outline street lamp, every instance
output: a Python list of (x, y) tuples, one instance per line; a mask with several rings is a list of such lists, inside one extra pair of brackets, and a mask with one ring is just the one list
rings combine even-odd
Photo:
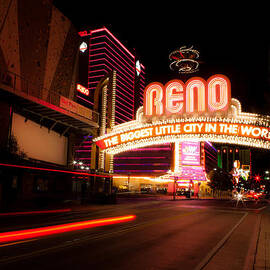
[(176, 198), (176, 186), (177, 176), (174, 176), (174, 186), (173, 199), (175, 202)]

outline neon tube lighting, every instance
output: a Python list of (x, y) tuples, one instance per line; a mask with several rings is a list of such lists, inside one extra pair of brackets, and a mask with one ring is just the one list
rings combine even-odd
[[(124, 113), (129, 115), (130, 116), (131, 116), (132, 119), (133, 115), (133, 114), (127, 111), (123, 110), (123, 108), (122, 108), (117, 105), (115, 107), (123, 111)], [(129, 116), (127, 116), (123, 114), (118, 111), (115, 113), (117, 113), (123, 116), (127, 117)]]
[(78, 95), (75, 96), (83, 100), (88, 103), (90, 103), (92, 106), (93, 104), (94, 103), (90, 101), (85, 99)]
[[(133, 92), (133, 86), (134, 82), (130, 83), (132, 82), (129, 82), (119, 74), (118, 74), (116, 79), (122, 83), (125, 88), (128, 88), (132, 90)], [(118, 79), (120, 78), (121, 80)]]
[(128, 88), (128, 89), (132, 91), (132, 93), (127, 92), (127, 90), (125, 89), (120, 85), (119, 84), (119, 83), (122, 84), (126, 89), (127, 87), (127, 86), (122, 83), (122, 82), (118, 80), (117, 82), (120, 82), (118, 83), (117, 87), (119, 90), (119, 88), (123, 91), (127, 93), (133, 97), (133, 95), (132, 95), (134, 91), (133, 91), (133, 87)]
[[(117, 76), (117, 80), (119, 83), (119, 78), (120, 78), (125, 82), (128, 84), (130, 84), (132, 91), (133, 89), (133, 85), (129, 83), (129, 82), (124, 79), (118, 74)], [(104, 63), (99, 64), (101, 65), (94, 65), (97, 66), (103, 65), (101, 66), (105, 66), (109, 69), (106, 71), (105, 69), (105, 72), (109, 72), (107, 71), (110, 70), (108, 71), (113, 70), (111, 69), (116, 67), (111, 67)], [(97, 72), (95, 71), (89, 71), (89, 75), (90, 74), (94, 72)], [(108, 62), (105, 58), (104, 60), (110, 64), (110, 62)], [(117, 67), (116, 70), (118, 71)], [(89, 84), (91, 83), (90, 81)]]
[[(104, 63), (103, 63), (96, 65), (92, 66), (89, 68), (89, 72), (87, 73), (91, 74), (96, 73), (102, 73), (100, 74), (105, 75), (107, 72), (112, 70), (111, 68)], [(105, 66), (105, 68), (101, 69), (95, 69), (98, 68), (102, 67)], [(95, 68), (94, 70), (92, 69)]]
[[(124, 109), (122, 108), (121, 107), (122, 106), (126, 107), (127, 110), (127, 111), (132, 112), (133, 115), (132, 108), (129, 107), (133, 105), (133, 103), (129, 103), (125, 100), (122, 98), (121, 99), (121, 101), (117, 98), (120, 96), (118, 95), (115, 101), (116, 106), (119, 105), (120, 105), (120, 108), (122, 110)], [(123, 102), (120, 102), (122, 101), (123, 99)], [(126, 111), (126, 110), (124, 111), (125, 113)]]
[[(90, 71), (92, 70), (88, 71), (91, 73), (98, 72), (102, 72), (103, 73), (108, 71), (105, 69), (96, 69), (98, 70), (94, 70)], [(94, 65), (96, 66), (91, 66), (91, 68), (94, 67), (99, 66), (101, 65)], [(88, 77), (89, 79), (89, 76)]]
[[(133, 101), (127, 96), (126, 96), (123, 94), (118, 90), (117, 93), (116, 97), (116, 101), (118, 101), (118, 97), (119, 98), (125, 102), (129, 105), (133, 103)], [(130, 102), (127, 101), (127, 98), (129, 100)], [(123, 97), (123, 98), (120, 96), (121, 94)], [(125, 97), (126, 99), (124, 99)]]
[(72, 174), (81, 175), (93, 176), (109, 178), (112, 176), (104, 175), (93, 174), (81, 172), (69, 171), (63, 170), (51, 169), (36, 167), (28, 166), (16, 165), (12, 164), (8, 164), (0, 163), (0, 166), (10, 167), (17, 168), (30, 169), (43, 171), (47, 171), (56, 172)]
[(102, 31), (106, 31), (120, 46), (133, 58), (135, 58), (133, 54), (117, 39), (108, 29), (104, 27), (104, 28), (94, 30), (90, 31), (90, 33), (91, 35), (95, 33), (101, 32)]
[(96, 80), (96, 81), (91, 80), (90, 82), (89, 80), (89, 85), (93, 84), (96, 85), (100, 82), (100, 80)]
[[(129, 71), (131, 67), (131, 69), (132, 69), (134, 65), (133, 64), (133, 60), (131, 65), (130, 63), (129, 63), (118, 53), (105, 42), (102, 42), (97, 45), (101, 45), (106, 44), (109, 48), (113, 50), (113, 52), (119, 56), (129, 67), (130, 65)], [(107, 48), (103, 46), (99, 48), (94, 49), (90, 47), (91, 52), (101, 50), (106, 50), (109, 54), (110, 52), (113, 56), (112, 52), (108, 51), (110, 50), (108, 49)], [(92, 57), (96, 56), (98, 54), (92, 54)], [(102, 54), (106, 52), (101, 52), (103, 53), (99, 53)], [(94, 44), (92, 45), (96, 45), (98, 44)]]
[[(109, 48), (110, 49), (106, 48), (105, 47), (106, 52), (111, 55), (111, 57), (114, 57), (118, 62), (119, 60), (121, 67), (123, 64), (124, 61), (125, 63), (125, 68), (127, 68), (133, 75), (134, 73), (134, 61), (131, 61), (129, 62), (126, 60), (116, 51), (107, 44), (107, 45)], [(106, 53), (106, 54), (109, 58), (110, 56)], [(115, 55), (116, 53), (117, 57)], [(109, 50), (111, 49), (112, 51)]]
[(119, 47), (109, 39), (108, 38), (107, 36), (100, 36), (100, 40), (101, 41), (97, 42), (97, 38), (93, 37), (91, 39), (92, 44), (91, 42), (89, 49), (92, 50), (99, 51), (97, 50), (107, 49), (107, 51), (109, 50), (105, 47), (110, 47), (108, 48), (116, 53), (117, 53), (118, 50), (122, 55), (122, 56), (118, 54), (123, 60), (123, 61), (128, 62), (126, 61), (134, 62), (134, 60), (130, 59), (120, 47)]
[(102, 75), (96, 75), (94, 76), (88, 76), (89, 79), (94, 78), (102, 78), (104, 76)]
[(92, 53), (91, 52), (91, 57), (93, 57), (99, 54), (105, 53), (105, 51), (113, 55), (117, 55), (122, 60), (120, 61), (125, 62), (125, 64), (129, 66), (129, 70), (131, 68), (133, 68), (133, 61), (129, 59), (126, 59), (124, 58), (125, 54), (123, 54), (123, 51), (118, 47), (116, 47), (119, 52), (122, 53), (122, 56), (105, 41), (97, 43), (95, 43), (91, 44), (89, 49)]
[(168, 151), (172, 149), (170, 148), (147, 148), (143, 149), (142, 148), (138, 149), (131, 150), (133, 151)]
[[(117, 87), (116, 91), (117, 89), (117, 94), (119, 94), (119, 93), (123, 95), (125, 97), (127, 97), (132, 100), (130, 101), (133, 103), (133, 99), (132, 99), (133, 97), (133, 90), (132, 88), (128, 88), (128, 89), (132, 91), (132, 93), (130, 93), (125, 89), (121, 86), (120, 87), (119, 82), (122, 84), (120, 81), (116, 81), (118, 82), (116, 89)], [(126, 89), (127, 87), (125, 85)], [(118, 90), (122, 89), (121, 90), (121, 91)]]
[(130, 120), (131, 118), (123, 114), (118, 111), (116, 111), (115, 114), (119, 116), (120, 115), (124, 117), (125, 117), (125, 118)]
[(127, 160), (132, 159), (167, 159), (167, 157), (162, 156), (158, 157), (154, 156), (144, 157), (146, 156), (140, 157), (119, 157), (115, 156), (114, 158), (115, 160), (119, 159), (123, 159)]
[(120, 120), (121, 121), (116, 123), (118, 124), (125, 123), (126, 121), (126, 120), (121, 118), (116, 115), (115, 114), (115, 119), (116, 119)]
[[(109, 66), (103, 63), (101, 63), (111, 69), (116, 69), (114, 70), (118, 71), (117, 76), (117, 78), (121, 78), (124, 82), (132, 87), (133, 87), (134, 81), (133, 81), (124, 74), (119, 68), (115, 66), (105, 58), (100, 59), (98, 60), (103, 60), (109, 64)], [(125, 78), (126, 76), (126, 79), (121, 76), (120, 74), (122, 74)], [(129, 80), (131, 81), (128, 81)]]
[[(125, 105), (121, 102), (120, 102), (118, 98), (116, 101), (116, 103), (121, 104), (121, 106), (123, 106), (127, 108), (129, 110), (131, 110), (131, 108), (126, 105)], [(127, 101), (125, 100), (119, 96), (117, 97), (119, 98), (125, 102)], [(130, 105), (130, 103), (127, 104)]]
[(123, 216), (108, 218), (92, 220), (64, 224), (44, 227), (37, 228), (24, 230), (15, 231), (0, 233), (0, 243), (2, 243), (21, 240), (50, 235), (79, 230), (96, 227), (114, 224), (126, 222), (134, 220), (137, 217), (134, 215), (126, 215), (128, 216)]
[[(116, 111), (115, 113), (119, 113), (119, 114), (123, 115), (124, 112), (124, 114), (126, 118), (127, 116), (125, 114), (127, 114), (133, 118), (133, 116), (132, 109), (130, 108), (127, 109), (130, 111), (128, 111), (124, 109), (120, 106), (117, 105), (120, 104), (121, 106), (121, 102), (117, 102), (119, 101), (117, 99), (116, 102), (115, 108), (120, 109)], [(133, 105), (131, 104), (130, 104), (131, 106)], [(120, 110), (122, 111), (120, 112), (119, 110)]]
[[(93, 62), (102, 61), (102, 63), (100, 65), (104, 64), (103, 63), (104, 60), (105, 61), (109, 64), (113, 66), (111, 67), (116, 70), (121, 74), (123, 74), (121, 75), (127, 78), (125, 79), (121, 77), (124, 80), (131, 85), (133, 85), (134, 81), (133, 81), (129, 78), (128, 77), (124, 72), (120, 70), (120, 66), (118, 64), (117, 66), (119, 67), (117, 67), (111, 63), (108, 59), (108, 58), (111, 59), (112, 62), (114, 62), (111, 58), (107, 56), (107, 58), (101, 58), (90, 60), (93, 64)], [(118, 76), (120, 75), (118, 74), (117, 74)], [(130, 75), (132, 74), (127, 74)], [(124, 70), (123, 68), (122, 70)]]
[(167, 172), (167, 170), (165, 169), (163, 170), (113, 170), (116, 172), (127, 172), (125, 173), (130, 172)]
[(160, 166), (165, 165), (163, 166), (167, 165), (170, 165), (170, 163), (142, 163), (138, 164), (140, 163), (136, 164), (132, 163), (124, 164), (120, 163), (122, 164), (114, 164), (114, 166), (119, 166), (117, 167), (122, 166)]

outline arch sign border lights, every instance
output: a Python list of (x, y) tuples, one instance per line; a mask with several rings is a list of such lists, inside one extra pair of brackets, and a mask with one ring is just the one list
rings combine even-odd
[(138, 109), (135, 120), (118, 125), (113, 128), (111, 132), (96, 138), (94, 140), (101, 149), (110, 154), (115, 154), (146, 146), (171, 142), (184, 141), (209, 141), (219, 143), (224, 143), (235, 144), (270, 149), (270, 116), (242, 112), (240, 103), (237, 99), (231, 98), (231, 88), (229, 79), (223, 75), (218, 74), (210, 77), (207, 81), (199, 77), (194, 77), (190, 79), (185, 83), (179, 80), (174, 80), (170, 81), (164, 86), (157, 82), (151, 83), (145, 88), (144, 97), (144, 106)]

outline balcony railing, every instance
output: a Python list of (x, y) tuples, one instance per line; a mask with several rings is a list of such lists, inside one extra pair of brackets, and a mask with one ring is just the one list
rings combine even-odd
[[(42, 86), (31, 83), (26, 79), (12, 72), (8, 71), (0, 71), (0, 83), (3, 89), (18, 95), (32, 100), (33, 97), (37, 99), (56, 106), (61, 107), (62, 100), (69, 100), (71, 105), (69, 109), (68, 105), (63, 108), (72, 113), (78, 114), (79, 116), (92, 121), (98, 124), (99, 118), (99, 113), (98, 113), (75, 102), (63, 96), (59, 93), (51, 90), (46, 89)], [(38, 102), (41, 103), (44, 105), (44, 102)], [(75, 110), (75, 108), (76, 107), (79, 109)]]

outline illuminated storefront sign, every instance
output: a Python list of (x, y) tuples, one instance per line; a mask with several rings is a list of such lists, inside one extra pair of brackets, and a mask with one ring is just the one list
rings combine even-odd
[(181, 164), (184, 165), (200, 165), (200, 142), (193, 142), (185, 141), (181, 143)]
[(87, 96), (89, 96), (89, 90), (85, 87), (79, 84), (77, 84), (77, 91), (78, 91), (83, 94)]
[(84, 117), (90, 120), (92, 120), (93, 119), (92, 110), (89, 109), (71, 100), (66, 98), (67, 97), (60, 96), (60, 102), (59, 106), (71, 112)]
[(219, 143), (227, 143), (270, 149), (270, 116), (267, 116), (251, 113), (242, 112), (240, 102), (236, 99), (231, 97), (231, 88), (229, 79), (225, 76), (221, 75), (214, 75), (206, 81), (198, 77), (191, 78), (185, 84), (179, 80), (173, 80), (164, 85), (157, 83), (151, 83), (146, 87), (144, 95), (144, 107), (140, 107), (137, 112), (135, 120), (120, 125), (116, 125), (110, 132), (94, 139), (97, 145), (108, 153), (115, 154), (126, 151), (155, 144), (160, 144), (179, 141), (207, 141)]

